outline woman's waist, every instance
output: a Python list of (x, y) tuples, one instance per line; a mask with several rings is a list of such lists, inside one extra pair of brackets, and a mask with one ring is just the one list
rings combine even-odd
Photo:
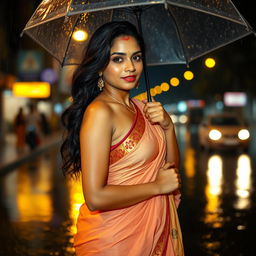
[(90, 223), (90, 226), (100, 226), (104, 225), (109, 226), (116, 225), (127, 219), (129, 220), (129, 223), (133, 219), (139, 220), (137, 219), (149, 217), (155, 219), (161, 218), (168, 209), (169, 200), (168, 202), (168, 196), (164, 195), (159, 195), (143, 201), (134, 205), (124, 208), (106, 211), (95, 211), (93, 212), (89, 210), (85, 203), (81, 206), (79, 215), (78, 220), (78, 225), (80, 221), (81, 222), (86, 222)]
[(161, 231), (168, 222), (169, 217), (168, 204), (167, 206), (168, 201), (167, 196), (157, 196), (132, 206), (122, 209), (100, 212), (90, 212), (85, 205), (81, 207), (81, 211), (77, 223), (77, 233), (75, 237), (74, 245), (77, 246), (84, 243), (92, 243), (96, 241), (103, 243), (109, 241), (109, 239), (113, 240), (113, 238), (122, 240), (128, 237), (132, 237), (139, 232), (142, 232), (146, 234), (155, 234)]

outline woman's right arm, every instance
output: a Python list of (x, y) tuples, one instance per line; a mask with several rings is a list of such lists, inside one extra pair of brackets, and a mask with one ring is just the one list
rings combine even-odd
[(178, 176), (173, 168), (167, 169), (171, 166), (167, 165), (160, 170), (156, 181), (149, 183), (134, 185), (108, 185), (107, 180), (109, 168), (109, 156), (113, 131), (112, 121), (112, 111), (103, 102), (94, 102), (86, 110), (82, 123), (80, 131), (80, 146), (81, 156), (82, 178), (83, 192), (85, 197), (85, 201), (88, 207), (91, 211), (100, 210), (110, 210), (127, 207), (143, 201), (159, 194), (168, 194), (175, 190), (179, 186)]

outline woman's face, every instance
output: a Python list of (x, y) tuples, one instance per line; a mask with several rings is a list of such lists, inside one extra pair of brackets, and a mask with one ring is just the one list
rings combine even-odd
[(134, 37), (130, 36), (120, 36), (115, 39), (113, 43), (110, 54), (110, 59), (109, 63), (103, 72), (103, 78), (106, 87), (112, 87), (123, 90), (129, 90), (133, 88), (137, 85), (143, 69), (142, 57), (142, 53), (139, 45)]

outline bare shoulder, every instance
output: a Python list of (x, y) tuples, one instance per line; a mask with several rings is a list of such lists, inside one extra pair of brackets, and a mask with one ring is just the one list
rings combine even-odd
[(88, 106), (85, 112), (85, 115), (94, 115), (102, 117), (110, 117), (113, 113), (111, 112), (113, 112), (111, 108), (108, 103), (105, 102), (101, 100), (96, 100), (92, 102), (88, 105)]
[(81, 128), (88, 125), (93, 128), (100, 128), (100, 126), (103, 128), (108, 128), (105, 126), (112, 126), (111, 118), (113, 114), (113, 111), (111, 107), (105, 102), (101, 100), (95, 100), (89, 104), (85, 111), (83, 119)]

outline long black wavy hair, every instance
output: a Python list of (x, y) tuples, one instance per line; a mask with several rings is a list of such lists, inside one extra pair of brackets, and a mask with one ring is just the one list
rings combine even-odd
[(105, 24), (96, 30), (91, 38), (84, 56), (83, 60), (74, 73), (73, 78), (71, 91), (72, 101), (71, 105), (63, 112), (61, 119), (63, 125), (66, 130), (65, 137), (60, 149), (62, 158), (62, 169), (65, 176), (69, 174), (72, 176), (78, 177), (81, 170), (80, 147), (80, 129), (84, 113), (87, 107), (100, 92), (98, 85), (99, 73), (108, 65), (110, 58), (110, 52), (114, 39), (123, 35), (128, 35), (134, 37), (137, 41), (144, 55), (145, 48), (143, 40), (134, 25), (126, 21), (114, 21)]

